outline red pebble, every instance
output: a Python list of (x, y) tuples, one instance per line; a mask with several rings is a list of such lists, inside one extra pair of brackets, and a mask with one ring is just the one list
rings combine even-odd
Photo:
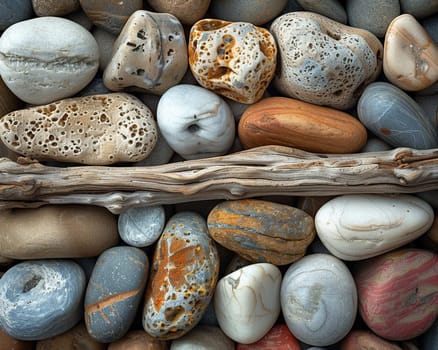
[(300, 346), (296, 338), (292, 334), (286, 325), (282, 324), (274, 326), (262, 339), (254, 343), (250, 344), (237, 344), (237, 350), (273, 350), (271, 349), (280, 350), (301, 350)]

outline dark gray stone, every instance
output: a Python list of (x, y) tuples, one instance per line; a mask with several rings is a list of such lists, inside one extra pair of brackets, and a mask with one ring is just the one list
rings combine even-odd
[(319, 0), (297, 0), (297, 3), (301, 5), (305, 10), (317, 13), (332, 19), (340, 23), (345, 24), (347, 23), (347, 15), (346, 11), (342, 5), (338, 0), (327, 0), (323, 1)]
[(33, 8), (31, 0), (2, 0), (0, 3), (0, 32), (4, 30), (11, 25), (24, 20), (29, 19), (34, 16)]
[(407, 13), (411, 14), (418, 19), (421, 18), (427, 17), (434, 14), (438, 12), (438, 1), (432, 0), (400, 0), (400, 4), (402, 13)]
[(434, 323), (420, 338), (420, 345), (422, 350), (434, 350), (438, 349), (438, 318), (437, 318)]
[(438, 14), (435, 14), (435, 15), (427, 17), (420, 22), (421, 24), (431, 37), (437, 46), (438, 44)]

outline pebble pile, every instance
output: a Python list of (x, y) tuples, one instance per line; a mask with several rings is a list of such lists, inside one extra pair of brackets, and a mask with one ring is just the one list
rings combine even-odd
[[(15, 160), (20, 156), (55, 166), (146, 166), (218, 156), (263, 145), (281, 145), (318, 153), (344, 154), (387, 150), (397, 147), (438, 148), (438, 4), (424, 0), (326, 0), (191, 0), (103, 1), (81, 0), (6, 0), (0, 2), (0, 156)], [(360, 194), (331, 197), (272, 197), (131, 208), (117, 216), (100, 207), (85, 205), (50, 205), (29, 209), (0, 210), (0, 349), (189, 350), (409, 349), (438, 350), (438, 191), (415, 194)]]

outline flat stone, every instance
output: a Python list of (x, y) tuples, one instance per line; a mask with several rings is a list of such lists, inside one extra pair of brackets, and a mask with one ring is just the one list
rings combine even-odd
[(237, 344), (236, 350), (270, 350), (274, 349), (279, 350), (300, 350), (301, 348), (298, 341), (292, 334), (288, 328), (285, 324), (278, 324), (273, 326), (269, 332), (261, 339), (255, 343), (247, 344)]
[(253, 343), (264, 337), (274, 325), (280, 313), (280, 298), (279, 298), (281, 279), (281, 273), (277, 266), (267, 263), (258, 263), (246, 266), (227, 275), (221, 278), (218, 282), (214, 296), (214, 305), (217, 318), (220, 327), (227, 336), (238, 343), (245, 344)]
[(417, 18), (421, 18), (430, 16), (438, 12), (438, 3), (433, 1), (427, 0), (400, 0), (400, 5), (403, 13), (407, 13), (411, 14)]
[(33, 260), (19, 263), (7, 270), (0, 280), (0, 325), (12, 337), (22, 340), (40, 340), (52, 337), (65, 332), (74, 326), (82, 318), (82, 300), (85, 288), (85, 276), (83, 271), (74, 261), (62, 260)]
[[(0, 38), (0, 73), (5, 83), (12, 92), (23, 101), (32, 104), (44, 104), (74, 95), (86, 86), (93, 78), (97, 71), (99, 63), (99, 53), (97, 43), (91, 34), (81, 26), (69, 20), (58, 17), (40, 17), (16, 23), (7, 29)], [(29, 33), (38, 33), (38, 35), (29, 35)]]
[(63, 16), (76, 11), (80, 8), (79, 0), (32, 0), (32, 3), (34, 11), (37, 16)]
[(345, 9), (341, 3), (337, 0), (328, 0), (324, 1), (316, 0), (297, 0), (297, 2), (301, 7), (307, 11), (314, 12), (332, 19), (338, 22), (343, 24), (347, 24), (347, 13)]
[(119, 340), (113, 342), (109, 345), (107, 350), (169, 350), (169, 345), (167, 341), (160, 340), (155, 338), (151, 336), (147, 333), (142, 330), (130, 330), (124, 337)]
[(148, 0), (149, 5), (157, 12), (165, 13), (169, 13), (173, 15), (179, 19), (183, 24), (188, 25), (192, 25), (197, 21), (204, 17), (210, 5), (210, 0)]
[(234, 342), (224, 334), (222, 330), (218, 327), (207, 326), (203, 325), (198, 325), (192, 330), (188, 333), (180, 338), (173, 340), (169, 349), (171, 350), (234, 350), (235, 346)]
[(31, 18), (34, 14), (31, 0), (4, 0), (0, 2), (0, 32), (4, 31), (8, 27), (18, 22), (26, 20)]
[(401, 348), (395, 344), (387, 341), (377, 336), (369, 330), (352, 330), (342, 341), (340, 345), (340, 350), (347, 350), (368, 349), (391, 350), (401, 350)]
[(281, 307), (287, 326), (295, 337), (306, 344), (317, 346), (327, 346), (338, 342), (348, 334), (354, 323), (357, 311), (357, 293), (355, 284), (352, 276), (348, 269), (342, 261), (328, 254), (314, 254), (308, 255), (291, 265), (284, 275), (281, 287)]
[(358, 291), (360, 315), (367, 325), (375, 334), (388, 340), (400, 341), (414, 338), (425, 332), (434, 322), (438, 314), (438, 255), (426, 250), (414, 249), (410, 248), (387, 253), (360, 263), (355, 270), (354, 276)]

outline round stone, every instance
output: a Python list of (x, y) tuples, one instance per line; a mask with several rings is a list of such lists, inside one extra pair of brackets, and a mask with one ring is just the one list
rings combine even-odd
[(19, 263), (7, 270), (0, 280), (0, 325), (12, 337), (22, 340), (40, 340), (52, 337), (65, 332), (74, 326), (82, 318), (82, 301), (85, 288), (85, 275), (82, 269), (73, 261), (63, 260), (33, 260)]
[(349, 270), (342, 261), (328, 254), (314, 254), (308, 255), (291, 265), (284, 275), (281, 287), (281, 307), (287, 325), (293, 335), (306, 344), (317, 346), (329, 346), (339, 341), (348, 334), (354, 323), (357, 311), (357, 293), (355, 283)]
[(235, 346), (234, 342), (224, 334), (222, 330), (218, 327), (207, 326), (203, 325), (198, 325), (192, 330), (188, 333), (180, 338), (173, 340), (169, 349), (171, 350), (234, 350)]
[(12, 93), (0, 77), (0, 116), (2, 116), (10, 112), (20, 108), (22, 104), (20, 100), (14, 95)]

